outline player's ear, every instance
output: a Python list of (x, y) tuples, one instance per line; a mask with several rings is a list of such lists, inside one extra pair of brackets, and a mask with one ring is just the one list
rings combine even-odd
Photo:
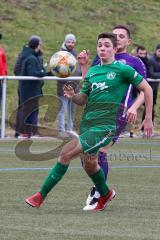
[(132, 41), (131, 39), (128, 39), (128, 46), (131, 45)]

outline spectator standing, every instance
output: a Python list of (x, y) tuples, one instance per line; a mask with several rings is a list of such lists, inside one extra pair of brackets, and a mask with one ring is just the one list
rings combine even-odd
[[(25, 138), (34, 137), (37, 133), (38, 117), (39, 97), (42, 96), (42, 89), (43, 81), (41, 80), (21, 80), (20, 79), (18, 88), (19, 98), (19, 103), (20, 107), (18, 113), (22, 114), (21, 115), (19, 123), (19, 130), (20, 136), (18, 137), (22, 139)], [(30, 37), (28, 44), (24, 46), (21, 53), (20, 54), (15, 67), (15, 71), (16, 75), (27, 76), (42, 77), (46, 76), (46, 72), (43, 66), (42, 47), (42, 41), (40, 37), (35, 35)]]
[[(139, 57), (144, 64), (146, 68), (146, 71), (147, 77), (148, 79), (150, 75), (149, 72), (149, 63), (147, 50), (144, 46), (140, 45), (138, 45), (136, 49), (136, 53), (135, 53), (137, 57)], [(145, 117), (145, 103), (144, 105), (144, 110), (142, 116), (142, 123)], [(153, 117), (153, 111), (152, 113), (152, 119)], [(151, 86), (150, 82), (149, 83)]]
[[(6, 76), (7, 74), (7, 64), (6, 55), (4, 50), (1, 46), (0, 48), (0, 76)], [(0, 83), (0, 101), (1, 103), (2, 95), (2, 90), (1, 81)], [(2, 39), (2, 34), (0, 34), (0, 39)]]
[[(68, 137), (68, 134), (75, 134), (74, 129), (73, 123), (75, 112), (76, 105), (70, 99), (65, 96), (64, 95), (64, 91), (63, 91), (65, 84), (69, 83), (69, 81), (65, 80), (61, 80), (63, 81), (57, 81), (57, 95), (59, 99), (59, 104), (58, 121), (58, 125), (59, 137)], [(76, 41), (76, 36), (71, 33), (70, 33), (65, 36), (65, 39), (61, 47), (61, 51), (66, 51), (70, 53), (76, 58), (77, 58), (77, 53), (75, 49)], [(70, 83), (73, 87), (76, 93), (80, 92), (79, 91), (79, 81), (77, 81), (75, 80), (74, 82)], [(74, 76), (81, 76), (81, 69), (79, 64), (78, 62), (77, 68), (74, 74)]]
[[(160, 45), (159, 43), (156, 47), (155, 52), (151, 55), (150, 55), (148, 59), (149, 63), (148, 65), (149, 69), (149, 75), (148, 77), (155, 80), (158, 79), (160, 79)], [(155, 122), (155, 108), (157, 100), (158, 90), (159, 85), (159, 81), (155, 81), (153, 82), (149, 82), (149, 83), (152, 88), (153, 92), (153, 105), (152, 120), (154, 124)]]
[(138, 47), (137, 45), (136, 52), (136, 56), (139, 57), (144, 64), (146, 68), (147, 79), (149, 76), (149, 63), (147, 50), (144, 46), (140, 45)]

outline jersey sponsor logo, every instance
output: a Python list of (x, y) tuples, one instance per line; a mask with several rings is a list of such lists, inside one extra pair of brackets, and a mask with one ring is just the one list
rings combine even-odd
[(107, 79), (112, 80), (115, 78), (116, 74), (115, 72), (110, 72), (108, 73), (107, 74)]
[(98, 89), (103, 90), (108, 88), (108, 87), (105, 82), (100, 82), (98, 83), (93, 83), (92, 86), (92, 91)]

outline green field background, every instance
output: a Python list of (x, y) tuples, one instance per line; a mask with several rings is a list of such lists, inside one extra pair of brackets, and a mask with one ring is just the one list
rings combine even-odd
[[(38, 191), (49, 170), (57, 159), (51, 159), (44, 162), (42, 157), (35, 161), (28, 156), (28, 161), (18, 158), (15, 153), (18, 141), (2, 141), (0, 148), (0, 180), (1, 184), (0, 191), (0, 240), (34, 240), (38, 239), (43, 240), (100, 240), (112, 239), (115, 240), (159, 240), (160, 213), (159, 208), (159, 202), (160, 190), (159, 186), (160, 178), (160, 169), (159, 140), (154, 140), (146, 141), (138, 139), (136, 140), (122, 140), (112, 148), (108, 157), (110, 169), (108, 180), (109, 185), (115, 189), (117, 193), (115, 198), (106, 210), (98, 213), (86, 212), (82, 210), (85, 204), (86, 197), (92, 185), (91, 181), (84, 172), (79, 158), (73, 160), (68, 171), (62, 180), (48, 196), (42, 206), (38, 210), (31, 207), (24, 203), (25, 198)], [(57, 144), (56, 140), (35, 141), (29, 150), (34, 154), (44, 153), (54, 148)]]

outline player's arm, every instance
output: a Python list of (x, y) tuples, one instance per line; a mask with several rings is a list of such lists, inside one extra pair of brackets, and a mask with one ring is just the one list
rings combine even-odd
[(86, 104), (88, 99), (87, 95), (83, 94), (84, 93), (79, 93), (75, 94), (73, 87), (70, 85), (65, 85), (64, 88), (64, 96), (65, 96), (70, 99), (75, 103), (78, 105), (84, 105)]
[[(135, 124), (137, 117), (137, 111), (140, 106), (144, 103), (144, 95), (143, 91), (140, 91), (139, 95), (137, 97), (132, 105), (128, 110), (128, 122), (133, 123), (131, 124)], [(143, 62), (138, 58), (134, 59), (136, 60), (136, 71), (142, 76), (143, 76), (144, 79), (146, 79), (146, 75), (148, 73), (146, 73), (147, 71), (145, 66)]]
[(143, 91), (144, 95), (144, 96), (146, 111), (145, 119), (144, 120), (141, 127), (144, 127), (144, 134), (145, 134), (147, 138), (151, 137), (152, 132), (153, 128), (152, 115), (153, 99), (153, 93), (152, 89), (149, 84), (148, 84), (146, 80), (143, 79), (141, 83), (138, 86), (137, 84), (137, 88), (141, 91)]
[(128, 110), (127, 113), (127, 117), (128, 115), (127, 121), (130, 123), (135, 124), (137, 117), (137, 111), (140, 106), (144, 103), (144, 92), (142, 91), (140, 91), (140, 93), (134, 102)]

